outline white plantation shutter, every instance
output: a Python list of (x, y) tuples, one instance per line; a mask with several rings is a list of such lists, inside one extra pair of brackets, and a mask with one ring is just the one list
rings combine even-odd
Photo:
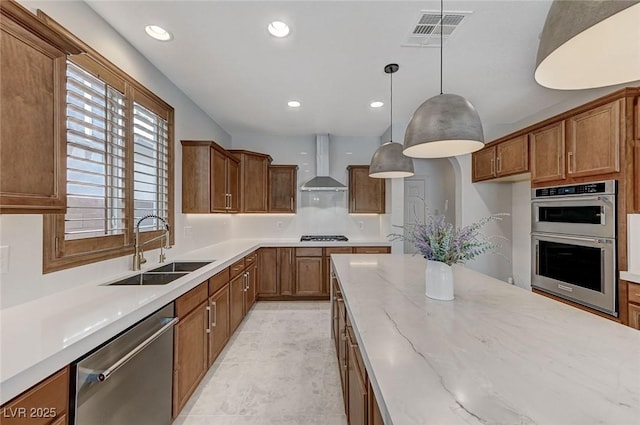
[[(133, 189), (134, 209), (134, 225), (141, 218), (150, 214), (156, 215), (168, 220), (169, 214), (169, 192), (168, 125), (167, 121), (149, 109), (134, 101), (133, 105), (134, 163), (134, 185)], [(140, 230), (158, 230), (164, 228), (164, 224), (157, 219), (146, 219), (140, 226)]]
[(67, 62), (67, 200), (68, 208), (65, 216), (64, 235), (65, 240), (81, 239), (101, 236), (121, 234), (125, 232), (125, 98), (123, 94), (71, 62)]

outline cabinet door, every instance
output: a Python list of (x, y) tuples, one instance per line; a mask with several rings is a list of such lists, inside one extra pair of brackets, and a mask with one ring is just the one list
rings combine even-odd
[(628, 322), (630, 327), (640, 330), (640, 305), (633, 304), (629, 303), (628, 306)]
[(375, 396), (370, 381), (368, 384), (368, 425), (385, 425)]
[(533, 132), (529, 135), (530, 142), (532, 183), (537, 183), (565, 179), (565, 141), (564, 122), (559, 122)]
[(369, 247), (354, 247), (353, 252), (357, 254), (386, 254), (390, 253), (390, 247), (380, 246), (373, 246)]
[[(0, 110), (0, 210), (3, 213), (66, 213), (66, 181), (65, 86), (66, 54), (62, 51), (3, 14), (0, 20), (0, 52), (0, 99), (3, 106)], [(20, 7), (4, 0), (1, 7), (12, 9)], [(25, 12), (17, 11), (20, 16)]]
[(489, 179), (496, 177), (495, 164), (496, 150), (495, 146), (490, 146), (492, 147), (485, 148), (472, 154), (472, 181), (474, 182)]
[(173, 416), (176, 417), (182, 409), (208, 369), (208, 332), (209, 328), (207, 302), (204, 302), (179, 321), (174, 328), (174, 368), (173, 391)]
[(354, 166), (352, 165), (348, 167), (349, 173), (349, 213), (385, 213), (385, 179), (369, 178), (369, 166)]
[(345, 304), (341, 296), (337, 300), (338, 328), (338, 345), (337, 349), (338, 359), (344, 403), (345, 403), (345, 412), (347, 411), (348, 405), (348, 396), (347, 392), (348, 376), (347, 369), (348, 371), (348, 352), (347, 341), (346, 318)]
[(356, 358), (358, 347), (349, 337), (348, 372), (348, 421), (349, 425), (367, 425), (368, 415), (368, 402), (366, 380), (364, 376), (364, 372), (359, 369)]
[(294, 263), (294, 248), (277, 248), (278, 252), (278, 264), (277, 269), (280, 293), (280, 295), (292, 295), (294, 290), (294, 274), (295, 270)]
[(567, 119), (567, 158), (569, 174), (575, 177), (588, 176), (611, 173), (619, 171), (620, 124), (620, 105), (622, 101), (617, 101)]
[(269, 166), (269, 212), (292, 213), (296, 213), (297, 175), (297, 166)]
[(211, 147), (210, 154), (210, 161), (211, 167), (210, 176), (211, 180), (210, 184), (211, 196), (211, 203), (210, 208), (211, 212), (225, 212), (228, 210), (227, 181), (227, 158), (225, 154)]
[(528, 147), (528, 140), (527, 135), (523, 135), (500, 143), (496, 146), (496, 173), (497, 177), (515, 174), (524, 173), (529, 170)]
[(212, 170), (211, 163), (212, 156), (210, 145), (204, 141), (200, 145), (187, 141), (182, 141), (182, 213), (208, 213), (212, 210), (210, 198), (212, 194), (210, 174)]
[(230, 284), (229, 321), (230, 334), (232, 334), (241, 322), (244, 316), (244, 292), (245, 282), (244, 273), (241, 273), (231, 280)]
[(295, 295), (323, 295), (323, 261), (322, 257), (296, 257), (296, 276)]
[(277, 248), (261, 248), (259, 252), (259, 266), (258, 287), (257, 292), (259, 296), (274, 296), (279, 294), (277, 274)]
[(210, 315), (211, 318), (209, 340), (208, 365), (210, 367), (226, 344), (229, 338), (229, 285), (226, 285), (209, 299)]
[(332, 336), (334, 340), (335, 349), (339, 359), (339, 350), (340, 332), (339, 327), (340, 323), (339, 318), (339, 299), (342, 303), (342, 296), (338, 286), (337, 279), (335, 277), (331, 279), (331, 284), (333, 288), (332, 309)]
[(267, 203), (268, 194), (267, 190), (268, 184), (268, 159), (262, 156), (256, 156), (248, 154), (242, 154), (242, 161), (242, 212), (267, 212)]
[(239, 183), (239, 165), (237, 161), (228, 157), (227, 162), (227, 192), (229, 196), (228, 207), (228, 212), (239, 212), (240, 208)]
[(256, 294), (256, 282), (257, 284), (256, 275), (256, 271), (257, 269), (255, 264), (253, 264), (249, 267), (248, 267), (245, 273), (245, 314), (249, 311), (255, 302)]

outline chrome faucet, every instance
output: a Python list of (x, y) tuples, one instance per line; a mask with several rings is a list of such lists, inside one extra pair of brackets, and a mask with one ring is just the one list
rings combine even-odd
[[(156, 215), (147, 215), (139, 219), (135, 227), (135, 252), (133, 258), (133, 270), (137, 271), (141, 269), (141, 264), (143, 264), (147, 261), (144, 256), (143, 246), (151, 242), (164, 238), (164, 244), (161, 244), (159, 262), (163, 263), (166, 259), (163, 249), (171, 249), (170, 240), (170, 228), (166, 220)], [(140, 240), (140, 232), (139, 230), (141, 222), (149, 218), (155, 218), (163, 222), (165, 226), (165, 230), (163, 234), (141, 243)]]

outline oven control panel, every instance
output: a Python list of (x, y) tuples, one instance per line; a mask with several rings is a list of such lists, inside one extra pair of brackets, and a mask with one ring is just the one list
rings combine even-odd
[(611, 180), (604, 182), (597, 182), (563, 186), (557, 186), (534, 189), (533, 198), (538, 198), (564, 196), (598, 194), (615, 194), (615, 180)]

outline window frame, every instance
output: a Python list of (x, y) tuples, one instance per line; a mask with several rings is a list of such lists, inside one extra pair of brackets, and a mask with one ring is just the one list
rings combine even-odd
[[(64, 240), (65, 214), (49, 214), (43, 216), (43, 274), (133, 254), (134, 250), (134, 222), (133, 215), (134, 183), (133, 151), (134, 147), (133, 132), (133, 102), (137, 103), (152, 111), (167, 122), (168, 196), (168, 221), (170, 228), (170, 244), (175, 244), (174, 173), (174, 140), (175, 136), (174, 109), (160, 98), (75, 36), (39, 9), (38, 16), (53, 30), (73, 40), (84, 48), (86, 54), (67, 56), (68, 60), (125, 94), (125, 199), (125, 230), (123, 234), (102, 236), (72, 240)], [(142, 242), (161, 235), (163, 230), (140, 232)], [(146, 250), (159, 248), (162, 241), (158, 240), (146, 246)], [(66, 88), (61, 91), (66, 95)], [(66, 115), (66, 100), (64, 111)]]

